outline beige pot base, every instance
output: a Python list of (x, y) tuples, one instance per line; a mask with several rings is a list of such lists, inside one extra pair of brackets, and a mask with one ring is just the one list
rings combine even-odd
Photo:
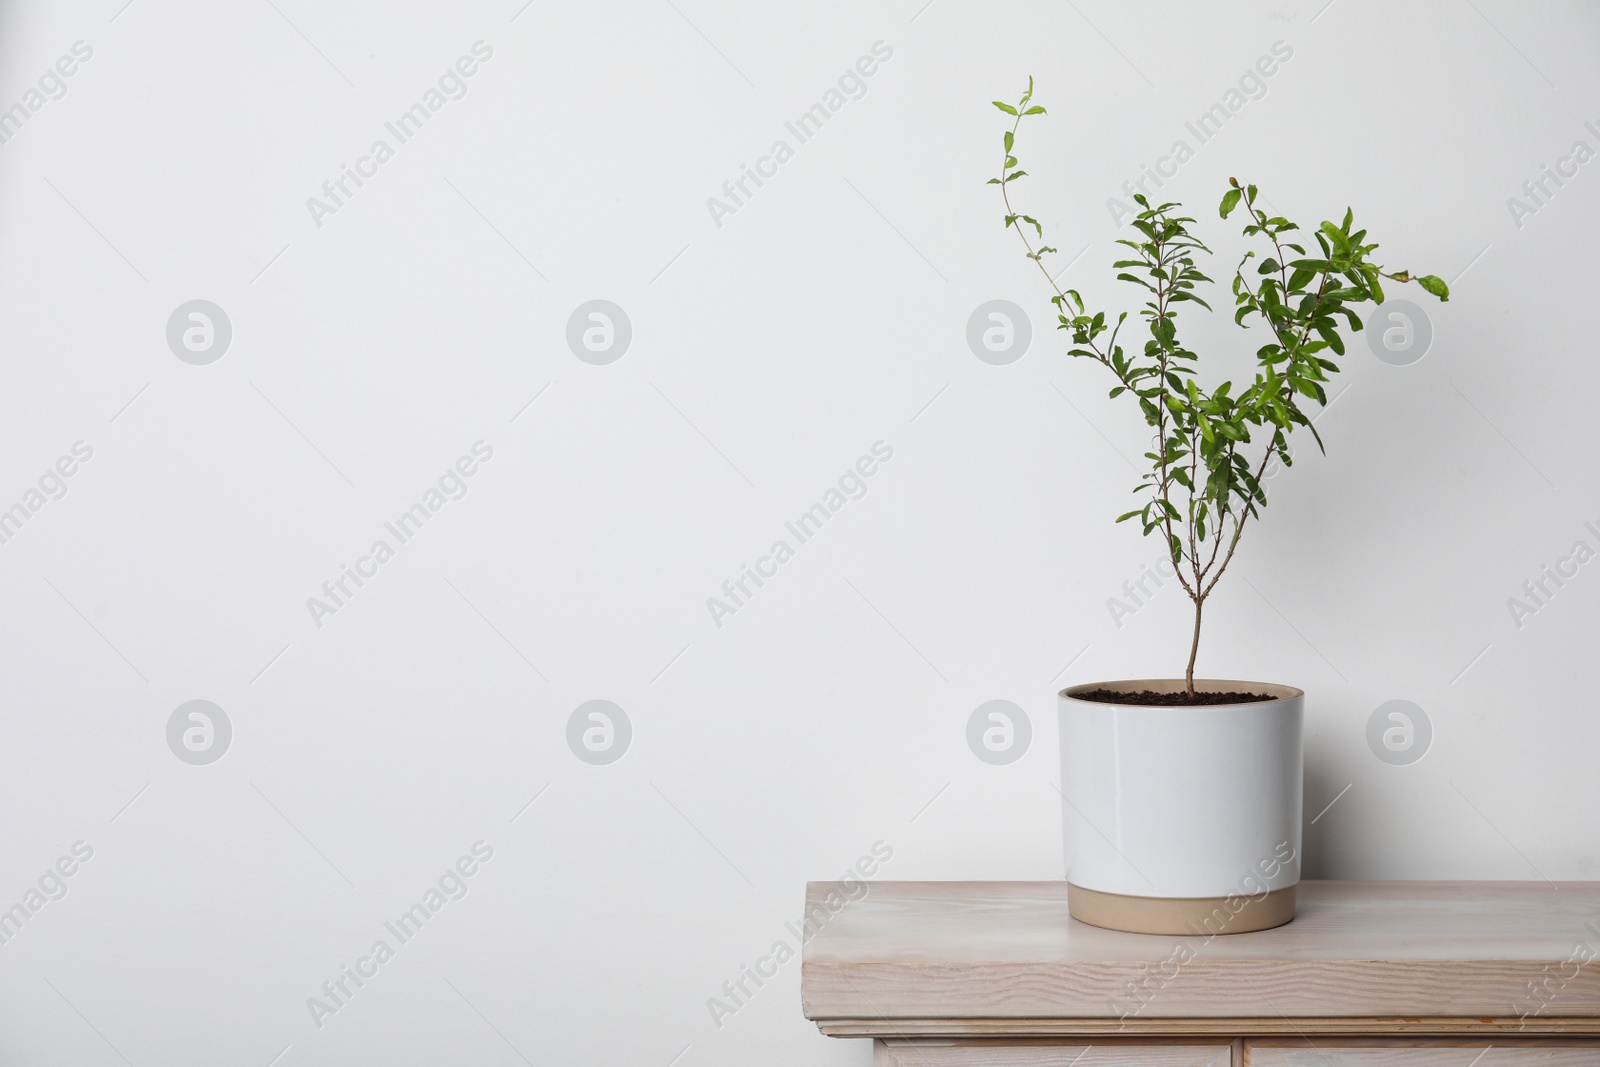
[(1286, 924), (1294, 918), (1296, 907), (1296, 886), (1269, 891), (1264, 896), (1197, 898), (1138, 897), (1094, 891), (1068, 883), (1069, 911), (1074, 919), (1098, 927), (1134, 933), (1191, 935), (1203, 937), (1258, 931)]

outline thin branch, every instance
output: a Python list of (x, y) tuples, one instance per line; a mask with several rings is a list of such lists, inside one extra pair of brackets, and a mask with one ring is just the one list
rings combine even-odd
[[(1246, 512), (1237, 519), (1233, 537), (1220, 567), (1205, 588), (1202, 596), (1207, 596), (1215, 586), (1231, 560), (1247, 520), (1255, 511), (1253, 501)], [(1267, 462), (1278, 448), (1275, 434), (1273, 443), (1264, 455), (1255, 476), (1258, 487)]]

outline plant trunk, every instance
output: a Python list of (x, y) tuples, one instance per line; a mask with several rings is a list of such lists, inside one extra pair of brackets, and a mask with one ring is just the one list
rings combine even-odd
[(1192, 702), (1195, 696), (1194, 681), (1194, 671), (1201, 629), (1203, 598), (1195, 598), (1195, 606), (1194, 627), (1190, 655), (1185, 673), (1186, 691), (1188, 699)]

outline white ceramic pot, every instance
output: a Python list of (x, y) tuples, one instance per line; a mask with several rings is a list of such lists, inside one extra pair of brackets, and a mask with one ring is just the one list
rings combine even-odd
[(1098, 926), (1149, 933), (1209, 935), (1263, 929), (1290, 921), (1294, 913), (1294, 889), (1300, 878), (1303, 753), (1303, 691), (1282, 685), (1226, 680), (1195, 680), (1197, 691), (1270, 693), (1274, 699), (1241, 704), (1186, 706), (1125, 705), (1080, 699), (1093, 689), (1168, 692), (1183, 690), (1182, 679), (1103, 683), (1070, 687), (1059, 694), (1064, 837), (1070, 910), (1075, 918)]

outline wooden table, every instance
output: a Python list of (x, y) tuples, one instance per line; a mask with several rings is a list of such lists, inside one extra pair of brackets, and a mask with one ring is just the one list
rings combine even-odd
[(826, 1035), (874, 1038), (879, 1067), (1590, 1067), (1600, 1067), (1600, 883), (1304, 881), (1296, 920), (1286, 926), (1256, 933), (1209, 937), (1124, 934), (1088, 926), (1069, 918), (1065, 882), (823, 882), (808, 884), (802, 975), (803, 1011)]

